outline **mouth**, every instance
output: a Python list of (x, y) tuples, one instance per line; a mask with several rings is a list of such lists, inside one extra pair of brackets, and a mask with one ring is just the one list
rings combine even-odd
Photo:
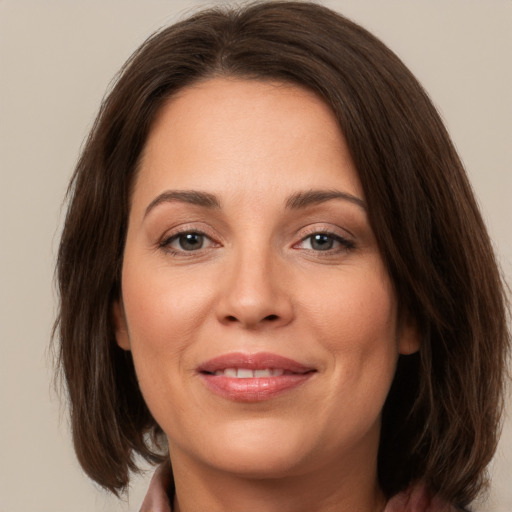
[(258, 378), (279, 377), (286, 374), (293, 374), (293, 372), (290, 372), (281, 368), (269, 368), (265, 369), (253, 370), (246, 368), (228, 368), (223, 370), (216, 370), (212, 375), (219, 376), (224, 376), (232, 378), (244, 379), (251, 378)]
[(288, 358), (269, 353), (246, 354), (240, 353), (231, 353), (207, 361), (198, 367), (197, 371), (207, 388), (212, 392), (229, 400), (247, 402), (256, 402), (270, 399), (292, 390), (305, 383), (316, 373), (316, 369)]

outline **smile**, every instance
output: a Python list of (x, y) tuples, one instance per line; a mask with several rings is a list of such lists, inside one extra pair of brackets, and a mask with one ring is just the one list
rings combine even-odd
[[(245, 368), (227, 368), (229, 369), (215, 371), (214, 376), (223, 376), (240, 379), (257, 378), (279, 377), (280, 376), (286, 374), (286, 370), (280, 369), (267, 369), (253, 370)], [(288, 374), (292, 374), (289, 371)]]
[(288, 358), (268, 353), (249, 354), (233, 353), (221, 356), (208, 361), (198, 367), (198, 373), (209, 391), (224, 398), (235, 401), (248, 402), (257, 402), (271, 399), (291, 390), (306, 382), (316, 373), (316, 369)]

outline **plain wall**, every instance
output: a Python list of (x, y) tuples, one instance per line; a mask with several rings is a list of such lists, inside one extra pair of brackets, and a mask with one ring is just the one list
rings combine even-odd
[[(0, 0), (0, 345), (0, 512), (44, 512), (137, 511), (150, 475), (135, 479), (129, 501), (120, 502), (94, 486), (81, 472), (72, 449), (66, 413), (52, 389), (51, 359), (48, 348), (56, 301), (53, 283), (54, 262), (64, 210), (61, 203), (82, 143), (92, 123), (103, 94), (120, 65), (152, 31), (185, 15), (202, 2), (189, 1), (52, 1)], [(512, 126), (512, 2), (508, 0), (331, 0), (324, 3), (359, 22), (387, 43), (407, 64), (424, 85), (440, 111), (467, 168), (507, 279), (512, 283)], [(493, 467), (490, 499), (476, 508), (482, 512), (512, 512), (512, 423), (508, 419)]]

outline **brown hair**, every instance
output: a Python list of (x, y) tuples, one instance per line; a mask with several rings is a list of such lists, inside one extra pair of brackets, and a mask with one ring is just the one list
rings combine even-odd
[(70, 183), (70, 202), (59, 251), (57, 271), (61, 303), (56, 328), (60, 340), (58, 364), (68, 389), (75, 451), (83, 468), (92, 479), (115, 493), (127, 487), (130, 470), (136, 470), (135, 454), (157, 463), (166, 457), (156, 442), (161, 432), (145, 404), (138, 387), (131, 356), (116, 345), (111, 315), (112, 303), (118, 296), (130, 196), (138, 161), (153, 121), (166, 99), (188, 85), (217, 75), (284, 81), (309, 88), (330, 105), (348, 142), (368, 202), (370, 221), (402, 306), (415, 320), (423, 337), (420, 353), (402, 357), (384, 410), (379, 458), (380, 484), (389, 497), (419, 479), (453, 503), (464, 507), (477, 495), (484, 481), (485, 469), (496, 447), (509, 342), (504, 291), (491, 246), (463, 167), (438, 115), (421, 86), (394, 53), (361, 27), (324, 7), (303, 2), (267, 2), (236, 9), (220, 8), (200, 12), (151, 36), (123, 67), (116, 83), (102, 105)]

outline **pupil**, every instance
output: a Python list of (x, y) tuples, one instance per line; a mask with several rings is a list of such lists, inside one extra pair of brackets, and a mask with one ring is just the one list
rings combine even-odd
[(187, 250), (187, 251), (199, 249), (203, 246), (203, 235), (195, 233), (188, 233), (180, 236), (179, 241), (180, 246), (183, 250)]
[(333, 244), (333, 240), (330, 236), (323, 234), (318, 234), (313, 236), (311, 244), (313, 249), (318, 250), (328, 250), (332, 248)]

